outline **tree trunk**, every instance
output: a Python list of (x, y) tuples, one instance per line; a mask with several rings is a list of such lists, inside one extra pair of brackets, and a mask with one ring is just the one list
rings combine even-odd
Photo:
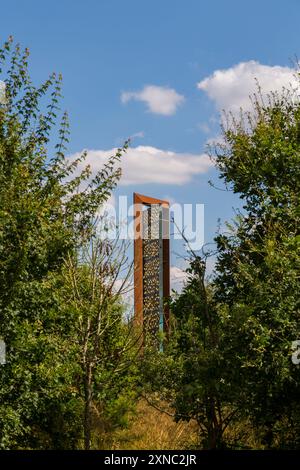
[(219, 449), (223, 447), (222, 437), (223, 437), (222, 421), (218, 419), (216, 409), (216, 404), (214, 399), (210, 399), (207, 408), (207, 419), (208, 423), (207, 434), (207, 449), (211, 450), (215, 449)]
[(84, 419), (84, 450), (90, 450), (91, 446), (91, 424), (92, 426), (91, 419), (92, 397), (92, 368), (90, 364), (88, 364), (85, 375), (84, 382), (84, 394), (85, 398)]

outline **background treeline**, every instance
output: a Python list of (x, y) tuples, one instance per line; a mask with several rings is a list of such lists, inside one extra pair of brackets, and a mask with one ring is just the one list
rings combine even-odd
[[(299, 367), (291, 362), (291, 343), (300, 338), (299, 289), (299, 227), (300, 107), (296, 91), (286, 90), (280, 95), (272, 94), (264, 102), (258, 90), (251, 113), (241, 113), (240, 117), (228, 116), (222, 129), (223, 141), (211, 149), (211, 155), (228, 188), (239, 194), (244, 202), (243, 209), (226, 229), (215, 236), (217, 263), (214, 278), (206, 279), (206, 262), (211, 253), (189, 251), (188, 279), (181, 294), (174, 294), (170, 302), (171, 316), (171, 334), (162, 354), (148, 347), (140, 354), (141, 336), (126, 313), (124, 294), (130, 287), (132, 270), (127, 258), (127, 246), (104, 236), (107, 228), (103, 219), (99, 235), (99, 209), (112, 192), (121, 176), (119, 162), (129, 143), (108, 159), (102, 170), (95, 175), (90, 168), (83, 165), (85, 154), (74, 162), (65, 157), (69, 134), (67, 114), (60, 114), (61, 77), (53, 74), (38, 88), (33, 84), (28, 73), (28, 50), (21, 50), (10, 38), (0, 51), (0, 77), (6, 84), (5, 99), (0, 106), (0, 336), (7, 345), (6, 365), (0, 365), (0, 449), (76, 449), (132, 447), (132, 437), (136, 432), (155, 433), (153, 441), (145, 440), (145, 447), (156, 446), (159, 434), (170, 430), (164, 446), (211, 448), (300, 448)], [(169, 439), (170, 433), (178, 437), (174, 445)], [(161, 430), (155, 430), (154, 422), (161, 423)], [(146, 419), (145, 428), (140, 423)]]

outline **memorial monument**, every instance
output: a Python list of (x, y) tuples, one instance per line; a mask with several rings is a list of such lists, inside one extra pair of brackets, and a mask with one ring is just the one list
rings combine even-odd
[(136, 324), (142, 328), (144, 345), (149, 342), (162, 350), (163, 345), (162, 336), (167, 339), (169, 332), (169, 309), (166, 301), (170, 294), (170, 258), (169, 221), (169, 202), (135, 193), (133, 197), (134, 207), (134, 307)]

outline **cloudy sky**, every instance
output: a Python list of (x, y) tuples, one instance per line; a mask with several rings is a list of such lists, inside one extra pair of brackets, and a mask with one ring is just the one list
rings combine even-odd
[[(31, 50), (30, 66), (33, 78), (37, 83), (53, 71), (62, 72), (64, 80), (64, 96), (63, 107), (69, 111), (71, 122), (70, 156), (88, 148), (88, 161), (97, 168), (110, 153), (128, 137), (132, 137), (131, 147), (123, 161), (124, 173), (117, 193), (131, 197), (133, 191), (181, 203), (205, 203), (205, 242), (212, 242), (220, 218), (222, 224), (233, 216), (235, 207), (240, 205), (238, 197), (229, 192), (219, 191), (209, 186), (208, 180), (213, 180), (217, 186), (222, 187), (217, 175), (206, 155), (206, 143), (219, 137), (219, 114), (222, 109), (237, 111), (241, 107), (249, 109), (248, 95), (255, 89), (255, 78), (259, 80), (264, 92), (293, 84), (292, 59), (299, 54), (299, 0), (254, 0), (247, 2), (236, 0), (150, 0), (54, 0), (47, 2), (32, 0), (11, 0), (1, 4), (0, 23), (0, 34), (2, 42), (10, 35)], [(181, 275), (177, 268), (183, 265), (177, 255), (181, 248), (174, 244), (172, 258), (173, 272), (177, 282)]]

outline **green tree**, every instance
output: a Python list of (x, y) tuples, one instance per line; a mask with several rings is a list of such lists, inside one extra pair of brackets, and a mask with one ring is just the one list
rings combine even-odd
[(225, 436), (226, 430), (239, 415), (241, 396), (240, 391), (237, 386), (238, 379), (232, 375), (232, 363), (226, 356), (228, 350), (227, 337), (223, 334), (228, 318), (214, 300), (214, 289), (212, 284), (207, 282), (205, 277), (206, 269), (207, 255), (199, 255), (192, 251), (190, 255), (187, 280), (180, 294), (174, 293), (170, 301), (171, 319), (171, 331), (170, 338), (164, 349), (163, 353), (151, 350), (144, 353), (142, 365), (144, 383), (141, 388), (149, 403), (161, 408), (164, 402), (169, 406), (163, 411), (170, 412), (170, 408), (174, 410), (174, 419), (187, 421), (194, 420), (198, 426), (199, 447), (207, 449), (219, 449), (224, 448), (230, 444)]
[(105, 238), (95, 238), (81, 248), (79, 254), (75, 257), (68, 256), (63, 273), (62, 303), (65, 307), (64, 316), (68, 317), (69, 331), (69, 340), (74, 342), (76, 346), (76, 361), (79, 369), (76, 384), (79, 399), (83, 402), (82, 425), (85, 450), (89, 450), (93, 444), (93, 431), (97, 428), (96, 424), (103, 429), (108, 427), (113, 428), (125, 423), (125, 414), (133, 406), (134, 390), (134, 385), (136, 374), (136, 360), (139, 342), (134, 332), (132, 320), (126, 320), (123, 297), (130, 288), (131, 267), (128, 261), (127, 246), (117, 238), (113, 240)]
[[(86, 154), (72, 163), (65, 155), (69, 134), (67, 113), (63, 114), (58, 130), (58, 142), (52, 155), (50, 136), (54, 136), (59, 112), (58, 106), (61, 95), (61, 76), (53, 74), (38, 87), (34, 86), (28, 72), (28, 50), (22, 51), (10, 38), (0, 50), (0, 76), (5, 85), (5, 98), (0, 105), (0, 336), (5, 340), (7, 348), (7, 363), (0, 368), (0, 448), (45, 448), (74, 447), (78, 429), (78, 412), (71, 385), (77, 366), (67, 367), (68, 360), (72, 358), (72, 349), (63, 339), (62, 332), (66, 326), (60, 318), (57, 291), (60, 281), (61, 270), (68, 255), (74, 254), (83, 241), (92, 234), (94, 217), (101, 203), (105, 201), (120, 177), (119, 159), (127, 144), (108, 160), (101, 171), (91, 178), (91, 170), (88, 166), (79, 171)], [(62, 423), (69, 423), (68, 430)]]
[(223, 126), (223, 142), (212, 150), (221, 177), (229, 188), (238, 193), (244, 202), (243, 209), (228, 227), (228, 232), (219, 234), (216, 238), (218, 255), (215, 276), (211, 282), (205, 281), (205, 260), (194, 253), (188, 271), (189, 277), (182, 293), (172, 299), (173, 329), (169, 346), (165, 353), (157, 355), (153, 366), (146, 362), (145, 373), (150, 393), (156, 392), (160, 398), (168, 399), (174, 408), (176, 419), (196, 419), (203, 446), (207, 448), (220, 448), (228, 446), (247, 446), (246, 441), (233, 442), (226, 431), (237, 419), (241, 423), (250, 422), (256, 432), (256, 442), (266, 448), (300, 448), (299, 368), (291, 362), (291, 346), (293, 341), (299, 338), (300, 326), (299, 295), (299, 251), (300, 117), (300, 105), (292, 91), (286, 90), (281, 94), (271, 94), (265, 104), (259, 95), (253, 99), (254, 109), (249, 113), (244, 113), (238, 118), (227, 115), (227, 127)]
[(243, 113), (240, 119), (229, 118), (223, 130), (224, 143), (215, 148), (216, 163), (221, 176), (232, 190), (240, 195), (244, 202), (243, 211), (236, 219), (229, 234), (221, 234), (216, 239), (219, 251), (215, 284), (215, 297), (217, 302), (223, 305), (231, 319), (227, 325), (225, 333), (234, 346), (230, 355), (235, 355), (235, 366), (240, 372), (240, 386), (246, 393), (244, 412), (252, 417), (254, 423), (265, 432), (263, 440), (266, 447), (280, 447), (299, 448), (300, 420), (298, 399), (300, 390), (299, 369), (291, 362), (291, 345), (300, 335), (299, 284), (299, 201), (300, 179), (300, 109), (297, 93), (291, 90), (284, 90), (279, 94), (271, 94), (264, 103), (259, 94), (253, 101), (252, 113)]
[(173, 343), (172, 352), (176, 364), (180, 366), (181, 373), (177, 374), (176, 391), (174, 402), (176, 420), (188, 420), (193, 419), (197, 422), (199, 430), (199, 441), (202, 448), (211, 449), (221, 449), (233, 444), (226, 436), (226, 431), (239, 416), (242, 398), (242, 392), (238, 386), (238, 378), (232, 368), (234, 358), (227, 353), (232, 347), (232, 340), (228, 343), (228, 338), (224, 333), (229, 319), (215, 299), (214, 285), (205, 279), (207, 257), (194, 254), (190, 261), (190, 265), (187, 270), (188, 279), (181, 293), (173, 297), (171, 307), (174, 323)]

